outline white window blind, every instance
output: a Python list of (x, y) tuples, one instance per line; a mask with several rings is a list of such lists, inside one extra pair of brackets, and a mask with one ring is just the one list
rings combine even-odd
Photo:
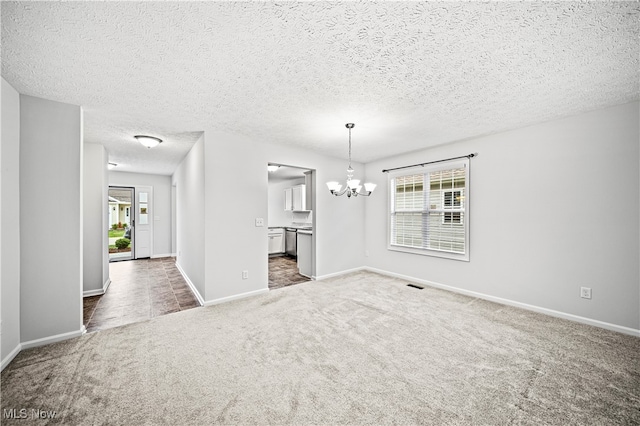
[(468, 260), (468, 159), (449, 163), (442, 163), (435, 166), (402, 171), (390, 175), (390, 211), (389, 220), (390, 228), (389, 249), (463, 260)]

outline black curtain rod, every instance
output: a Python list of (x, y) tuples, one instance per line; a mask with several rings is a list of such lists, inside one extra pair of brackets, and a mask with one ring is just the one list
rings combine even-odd
[(387, 169), (382, 170), (383, 174), (391, 171), (398, 170), (431, 164), (443, 162), (457, 159), (468, 158), (472, 158), (478, 155), (478, 153), (472, 153), (467, 155), (449, 158), (447, 159), (433, 161), (406, 166), (399, 167), (395, 168)]

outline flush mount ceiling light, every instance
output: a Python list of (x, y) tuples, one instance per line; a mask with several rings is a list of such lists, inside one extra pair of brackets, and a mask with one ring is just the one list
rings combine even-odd
[(268, 172), (273, 172), (277, 171), (280, 167), (279, 165), (275, 165), (269, 164), (268, 167)]
[(108, 165), (108, 169), (113, 169), (118, 166), (116, 165), (118, 164), (111, 162), (109, 162)]
[(342, 185), (334, 181), (326, 183), (332, 195), (339, 196), (346, 194), (349, 199), (352, 195), (355, 197), (359, 195), (364, 196), (370, 196), (377, 184), (369, 183), (364, 183), (365, 190), (361, 192), (362, 187), (360, 184), (360, 180), (356, 179), (352, 179), (354, 171), (351, 165), (351, 129), (356, 125), (353, 123), (348, 123), (344, 126), (349, 130), (349, 166), (347, 170), (347, 179), (345, 188), (341, 191)]
[(148, 148), (152, 148), (156, 146), (161, 143), (162, 143), (162, 140), (158, 138), (151, 136), (139, 135), (135, 135), (134, 138), (135, 138), (144, 146)]

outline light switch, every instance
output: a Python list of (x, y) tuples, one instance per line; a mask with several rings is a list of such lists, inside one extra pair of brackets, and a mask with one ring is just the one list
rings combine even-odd
[(263, 227), (264, 225), (264, 219), (262, 218), (256, 218), (255, 221), (255, 226), (258, 227)]

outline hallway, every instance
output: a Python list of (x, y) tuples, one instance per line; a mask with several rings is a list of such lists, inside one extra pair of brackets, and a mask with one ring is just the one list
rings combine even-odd
[(109, 264), (111, 283), (106, 293), (100, 296), (87, 297), (83, 299), (83, 322), (88, 332), (111, 328), (131, 323), (144, 321), (151, 318), (200, 306), (175, 264), (175, 258), (167, 257), (163, 258), (115, 262)]

